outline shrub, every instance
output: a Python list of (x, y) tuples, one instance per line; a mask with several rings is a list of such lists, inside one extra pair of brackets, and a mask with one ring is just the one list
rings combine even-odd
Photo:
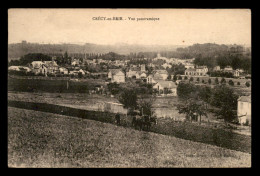
[(219, 82), (218, 78), (215, 78), (215, 84), (219, 84)]
[(228, 85), (234, 86), (234, 82), (231, 80), (230, 79), (228, 83), (230, 84)]
[(250, 87), (250, 83), (248, 82), (247, 82), (244, 84), (248, 87)]
[(222, 78), (221, 80), (221, 84), (225, 84), (226, 82), (225, 78)]

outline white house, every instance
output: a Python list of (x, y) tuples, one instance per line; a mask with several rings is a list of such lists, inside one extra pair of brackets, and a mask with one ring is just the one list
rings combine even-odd
[(55, 73), (59, 72), (59, 68), (56, 62), (54, 61), (43, 61), (44, 64), (47, 68), (47, 72), (50, 73)]
[(231, 66), (226, 66), (224, 69), (224, 71), (232, 71), (233, 70)]
[[(155, 89), (159, 91), (159, 95), (160, 94), (166, 95), (165, 94), (172, 96), (177, 96), (177, 86), (174, 82), (170, 81), (158, 80), (156, 84), (153, 87), (153, 89)], [(170, 94), (169, 92), (170, 90)]]
[(167, 67), (170, 68), (173, 66), (167, 63), (165, 63), (161, 66), (166, 69)]
[(64, 67), (59, 67), (59, 72), (63, 74), (68, 74), (68, 69)]
[(205, 66), (199, 66), (195, 68), (189, 68), (185, 70), (185, 75), (202, 76), (206, 76), (207, 71), (208, 73), (208, 68)]
[(125, 82), (125, 76), (124, 72), (119, 69), (110, 69), (108, 73), (108, 78), (112, 79), (111, 80), (111, 82), (116, 82), (120, 83), (121, 82)]
[(71, 63), (72, 66), (75, 66), (80, 64), (80, 63), (79, 59), (74, 59)]
[(220, 71), (220, 69), (221, 71), (220, 66), (215, 66), (213, 69), (213, 71)]
[(152, 76), (151, 74), (147, 76), (146, 79), (147, 83), (150, 84), (156, 83), (156, 81), (154, 79), (153, 74)]
[(192, 68), (195, 68), (194, 64), (188, 63), (183, 65), (185, 66), (186, 69)]
[(8, 70), (11, 70), (20, 71), (19, 66), (12, 66), (8, 67)]
[(162, 80), (166, 80), (168, 76), (168, 72), (165, 70), (156, 70), (153, 76), (154, 76), (154, 79)]
[(41, 61), (34, 61), (28, 66), (31, 68), (32, 72), (36, 74), (36, 75), (38, 74), (42, 74), (47, 75), (47, 72), (48, 70), (45, 64)]
[(244, 124), (248, 122), (248, 124), (252, 125), (251, 124), (251, 96), (241, 96), (240, 98), (239, 96), (238, 103), (237, 113), (238, 119), (240, 124)]

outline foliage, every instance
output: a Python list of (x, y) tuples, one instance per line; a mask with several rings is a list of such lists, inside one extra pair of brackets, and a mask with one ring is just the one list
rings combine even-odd
[(205, 109), (203, 104), (197, 101), (191, 100), (193, 99), (188, 99), (186, 103), (185, 104), (177, 105), (177, 108), (180, 114), (186, 114), (186, 116), (187, 120), (194, 121), (192, 120), (197, 121), (198, 121), (198, 117), (200, 117), (200, 122), (201, 120), (201, 116), (205, 116), (207, 117), (206, 109)]
[(182, 83), (178, 84), (177, 89), (177, 94), (180, 98), (184, 98), (185, 99), (189, 98), (192, 93), (193, 95), (196, 90), (196, 88), (193, 84), (189, 83), (184, 83), (180, 82)]
[(174, 83), (177, 79), (177, 78), (176, 74), (174, 74), (173, 79)]
[(225, 84), (226, 82), (225, 78), (222, 78), (221, 80), (221, 84)]
[(215, 84), (219, 84), (219, 82), (218, 78), (215, 78)]
[(119, 94), (120, 90), (120, 88), (119, 84), (115, 83), (110, 83), (107, 85), (109, 92), (111, 92), (112, 95), (116, 95)]
[(232, 73), (228, 72), (218, 71), (212, 71), (210, 72), (209, 70), (208, 74), (212, 77), (218, 77), (233, 78), (234, 77)]
[(250, 87), (250, 83), (248, 82), (247, 82), (244, 84), (248, 87)]
[(232, 86), (234, 86), (234, 82), (231, 80), (229, 80), (228, 84)]
[(218, 117), (222, 118), (226, 121), (231, 121), (235, 119), (235, 114), (233, 111), (237, 109), (237, 103), (238, 95), (235, 94), (232, 89), (229, 88), (223, 85), (219, 86), (218, 86), (213, 90), (211, 100), (211, 105), (212, 105), (219, 108), (220, 110), (217, 111), (216, 114)]
[(146, 115), (150, 116), (155, 113), (154, 112), (152, 109), (152, 106), (155, 100), (155, 97), (151, 97), (148, 99), (144, 99), (142, 96), (139, 100), (138, 104), (139, 110), (139, 111), (143, 113), (143, 115)]
[(24, 65), (24, 66), (31, 63), (31, 62), (36, 61), (50, 61), (53, 59), (49, 56), (41, 53), (30, 53), (28, 54), (27, 54), (23, 56), (18, 60), (11, 60), (8, 65), (10, 66), (13, 65)]
[(134, 109), (137, 108), (137, 94), (135, 90), (131, 89), (124, 89), (120, 95), (119, 100), (119, 102), (123, 104), (125, 108), (130, 108)]

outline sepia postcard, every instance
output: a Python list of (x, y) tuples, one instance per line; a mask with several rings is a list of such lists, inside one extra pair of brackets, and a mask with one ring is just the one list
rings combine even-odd
[(85, 8), (73, 9), (10, 8), (8, 12), (8, 167), (17, 168), (247, 168), (251, 167), (251, 9), (133, 9)]

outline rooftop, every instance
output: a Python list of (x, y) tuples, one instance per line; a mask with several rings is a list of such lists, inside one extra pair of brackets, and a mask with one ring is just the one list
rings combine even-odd
[(170, 81), (159, 80), (155, 81), (163, 87), (166, 88), (176, 88), (177, 86), (174, 82)]
[(238, 101), (246, 102), (250, 102), (251, 104), (251, 96), (242, 96), (238, 98)]

